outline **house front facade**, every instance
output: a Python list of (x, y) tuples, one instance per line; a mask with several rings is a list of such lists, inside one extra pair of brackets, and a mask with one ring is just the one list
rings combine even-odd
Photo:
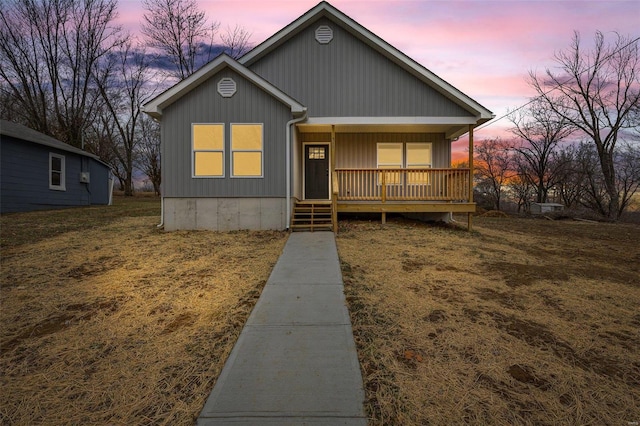
[(491, 112), (378, 37), (324, 1), (236, 61), (224, 54), (145, 105), (145, 111), (162, 122), (163, 221), (165, 229), (209, 229), (213, 230), (311, 228), (315, 225), (335, 228), (338, 212), (379, 212), (400, 212), (428, 215), (434, 219), (445, 219), (451, 212), (474, 212), (470, 169), (451, 169), (451, 141), (469, 132), (472, 145), (473, 128), (493, 118)]

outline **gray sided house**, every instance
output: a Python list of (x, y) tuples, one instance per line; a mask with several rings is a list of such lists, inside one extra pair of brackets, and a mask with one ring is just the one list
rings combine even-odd
[(451, 141), (468, 132), (471, 146), (474, 128), (494, 117), (491, 112), (324, 1), (237, 60), (222, 55), (145, 105), (145, 111), (162, 123), (163, 222), (166, 230), (191, 229), (234, 230), (238, 229), (335, 228), (338, 212), (367, 212), (378, 213), (401, 212), (434, 219), (446, 219), (451, 212), (468, 213), (476, 210), (472, 195), (472, 148), (469, 157), (470, 169), (451, 168)]
[(0, 119), (0, 212), (4, 213), (63, 208), (74, 206), (105, 205), (110, 203), (111, 185), (110, 180), (111, 168), (96, 156), (57, 140), (27, 127)]

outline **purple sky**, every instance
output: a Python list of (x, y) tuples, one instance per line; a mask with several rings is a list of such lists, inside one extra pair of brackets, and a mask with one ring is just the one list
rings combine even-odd
[[(331, 4), (374, 33), (491, 110), (499, 118), (506, 112), (523, 104), (534, 94), (525, 81), (529, 69), (541, 71), (553, 65), (553, 52), (568, 47), (574, 30), (580, 31), (584, 43), (591, 45), (596, 29), (606, 33), (614, 31), (633, 38), (640, 36), (640, 0), (525, 1), (449, 0), (430, 1), (422, 0), (332, 0)], [(252, 32), (251, 42), (258, 44), (300, 16), (319, 2), (315, 0), (270, 0), (256, 1), (234, 0), (198, 0), (200, 7), (207, 12), (210, 19), (220, 22), (222, 27), (240, 25)], [(132, 32), (138, 32), (143, 11), (138, 0), (119, 0), (120, 21)], [(476, 138), (481, 139), (501, 135), (509, 124), (507, 120), (500, 120), (476, 133)], [(467, 143), (462, 139), (455, 144), (459, 150)]]

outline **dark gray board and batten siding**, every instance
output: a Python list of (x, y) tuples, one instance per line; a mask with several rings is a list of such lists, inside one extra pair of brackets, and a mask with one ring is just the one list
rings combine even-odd
[[(252, 70), (307, 107), (310, 117), (470, 117), (474, 115), (453, 102), (329, 19), (321, 18), (263, 57), (246, 65)], [(327, 25), (333, 29), (333, 40), (326, 44), (317, 43), (314, 32), (321, 25)]]
[[(162, 141), (163, 196), (168, 197), (215, 197), (219, 198), (248, 197), (285, 197), (285, 154), (286, 124), (292, 118), (290, 108), (277, 100), (231, 69), (227, 67), (169, 106), (163, 113)], [(191, 129), (192, 123), (223, 123), (225, 127), (225, 178), (192, 178), (192, 150)], [(230, 123), (263, 123), (263, 178), (231, 178)], [(237, 91), (231, 98), (223, 98), (217, 91), (217, 83), (224, 77), (231, 77), (237, 83)]]

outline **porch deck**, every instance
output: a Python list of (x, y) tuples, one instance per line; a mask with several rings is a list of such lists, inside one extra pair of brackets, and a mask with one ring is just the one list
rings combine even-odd
[(477, 205), (472, 201), (469, 188), (470, 180), (470, 168), (408, 169), (391, 168), (389, 169), (335, 169), (333, 174), (332, 199), (334, 232), (337, 228), (337, 213), (381, 213), (383, 224), (386, 219), (386, 213), (473, 213)]

